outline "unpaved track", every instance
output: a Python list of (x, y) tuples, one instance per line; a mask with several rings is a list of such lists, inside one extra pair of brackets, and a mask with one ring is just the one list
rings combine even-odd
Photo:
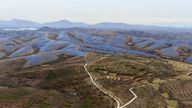
[(121, 106), (120, 103), (119, 99), (115, 96), (106, 90), (102, 89), (102, 87), (98, 84), (95, 82), (93, 77), (86, 67), (87, 67), (87, 65), (91, 64), (104, 59), (104, 57), (101, 57), (101, 59), (99, 59), (96, 61), (88, 63), (85, 64), (84, 67), (85, 70), (89, 76), (91, 80), (91, 81), (94, 85), (95, 86), (101, 91), (105, 94), (109, 96), (116, 101), (117, 105), (117, 107), (115, 108), (125, 108), (126, 107), (134, 101), (137, 97), (137, 96), (133, 91), (134, 88), (130, 88), (129, 90), (134, 96), (130, 101), (125, 104)]
[(191, 68), (187, 74), (187, 76), (190, 76), (192, 74), (192, 70)]

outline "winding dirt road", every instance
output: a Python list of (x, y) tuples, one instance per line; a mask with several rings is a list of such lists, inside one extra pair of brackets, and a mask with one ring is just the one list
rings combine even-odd
[(115, 96), (106, 90), (102, 89), (102, 87), (98, 84), (95, 82), (93, 77), (86, 67), (88, 66), (86, 65), (92, 64), (96, 62), (104, 59), (104, 57), (100, 57), (102, 58), (98, 60), (93, 62), (87, 63), (84, 65), (84, 68), (87, 73), (88, 74), (90, 78), (92, 83), (101, 91), (105, 94), (109, 96), (116, 101), (117, 105), (117, 107), (115, 108), (124, 108), (134, 101), (137, 97), (137, 96), (133, 91), (134, 88), (130, 88), (129, 90), (134, 96), (130, 101), (125, 104), (121, 106), (120, 103), (119, 99)]
[(192, 69), (190, 69), (187, 74), (187, 76), (188, 76), (192, 75)]

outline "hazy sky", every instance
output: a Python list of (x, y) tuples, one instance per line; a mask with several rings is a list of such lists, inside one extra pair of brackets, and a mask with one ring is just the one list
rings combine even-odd
[(41, 22), (53, 21), (57, 20), (66, 19), (73, 21), (81, 21), (89, 23), (103, 22), (104, 21), (122, 22), (138, 24), (146, 24), (166, 22), (183, 22), (192, 23), (192, 0), (0, 0), (0, 20), (8, 20), (13, 18), (26, 19)]

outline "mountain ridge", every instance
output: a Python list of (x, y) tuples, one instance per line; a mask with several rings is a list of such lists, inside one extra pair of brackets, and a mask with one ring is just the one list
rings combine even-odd
[(27, 20), (16, 19), (12, 19), (7, 21), (1, 20), (0, 21), (0, 27), (1, 29), (18, 28), (36, 28), (38, 29), (43, 27), (60, 28), (72, 28), (76, 27), (81, 28), (89, 28), (106, 29), (114, 29), (137, 30), (149, 30), (147, 29), (154, 30), (159, 30), (176, 29), (183, 29), (181, 28), (180, 28), (168, 26), (147, 25), (131, 24), (124, 23), (112, 22), (103, 22), (95, 24), (89, 24), (81, 22), (74, 22), (67, 20), (61, 20), (52, 22), (38, 23), (33, 21)]

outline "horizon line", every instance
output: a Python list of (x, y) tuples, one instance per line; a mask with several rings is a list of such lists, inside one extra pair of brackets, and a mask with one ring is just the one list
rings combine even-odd
[(74, 23), (84, 23), (90, 25), (94, 25), (102, 23), (112, 23), (119, 24), (117, 23), (121, 24), (134, 25), (152, 26), (167, 27), (182, 28), (190, 28), (192, 27), (192, 23), (185, 22), (181, 21), (175, 22), (164, 22), (158, 23), (160, 22), (154, 23), (132, 23), (116, 21), (99, 21), (95, 23), (89, 23), (85, 21), (77, 21), (66, 19), (64, 18), (59, 20), (45, 21), (46, 22), (31, 20), (32, 19), (20, 18), (9, 18), (8, 20), (2, 19), (0, 19), (0, 21), (6, 21), (8, 22), (12, 20), (19, 20), (28, 21), (40, 24), (50, 23), (62, 21), (68, 21)]

